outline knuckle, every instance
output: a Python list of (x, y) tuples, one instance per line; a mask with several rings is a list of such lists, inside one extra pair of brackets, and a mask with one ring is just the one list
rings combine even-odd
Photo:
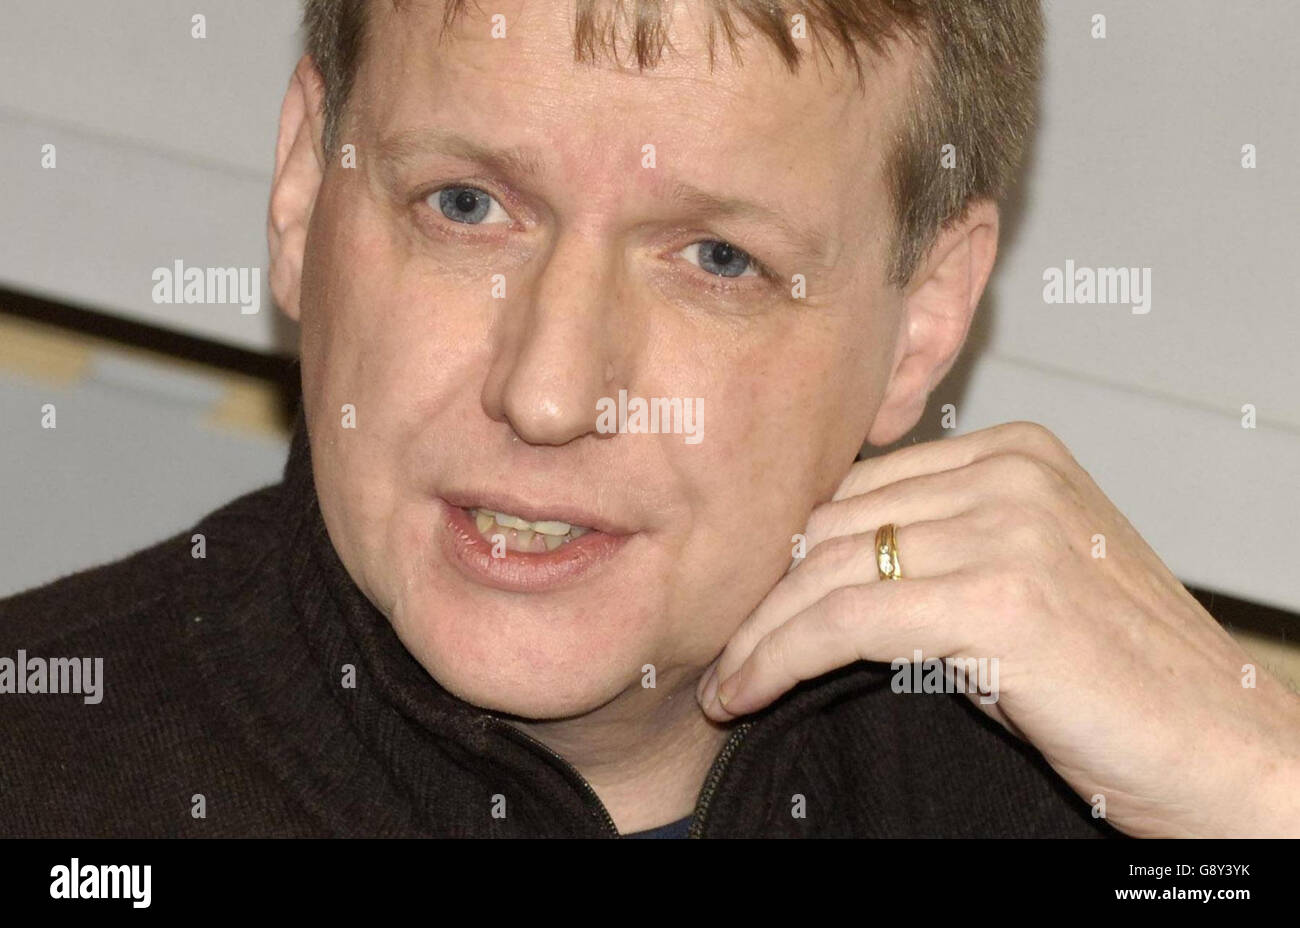
[(808, 517), (804, 533), (809, 541), (815, 545), (814, 550), (821, 545), (815, 540), (828, 538), (832, 533), (832, 527), (836, 520), (835, 507), (838, 503), (825, 503), (815, 507)]
[(716, 669), (720, 675), (718, 679), (725, 679), (724, 672), (727, 676), (736, 669), (735, 655), (739, 647), (737, 639), (741, 636), (739, 630), (734, 638), (726, 644), (716, 660)]
[(829, 538), (817, 544), (808, 555), (806, 560), (816, 573), (827, 572), (835, 575), (865, 558), (869, 559), (870, 551), (864, 548), (864, 543), (862, 537), (850, 535)]
[(1054, 522), (1047, 507), (1026, 499), (1000, 499), (988, 505), (979, 517), (981, 534), (989, 539), (988, 549), (991, 561), (1016, 565), (1029, 565), (1042, 570), (1051, 560), (1062, 543), (1060, 529)]
[(871, 474), (878, 465), (876, 459), (869, 458), (864, 460), (855, 461), (833, 495), (832, 502), (846, 498), (856, 494), (858, 487), (865, 485), (869, 482)]
[(1001, 531), (1003, 543), (1013, 548), (1019, 553), (1034, 552), (1040, 549), (1047, 539), (1046, 522), (1041, 509), (1027, 502), (1019, 501), (1005, 506)]
[(1033, 493), (1044, 496), (1059, 492), (1065, 483), (1065, 478), (1058, 470), (1045, 460), (1019, 451), (1008, 451), (990, 456), (989, 465), (1002, 486), (1012, 488), (1018, 493)]
[(1049, 458), (1054, 458), (1065, 450), (1064, 443), (1049, 429), (1039, 423), (1027, 420), (1018, 420), (1007, 425), (1008, 432), (1014, 445), (1042, 455)]
[(822, 619), (831, 633), (837, 636), (850, 634), (857, 629), (859, 622), (859, 596), (855, 587), (841, 587), (828, 594), (825, 598)]
[(1074, 553), (1066, 531), (1051, 508), (1031, 500), (1003, 500), (988, 505), (979, 517), (981, 534), (988, 540), (986, 563), (1029, 572), (1033, 575), (1050, 578)]
[(746, 620), (731, 636), (717, 659), (717, 667), (720, 672), (724, 671), (729, 674), (737, 669), (753, 651), (761, 640), (761, 636), (757, 630), (754, 622)]
[(1033, 613), (1039, 611), (1043, 598), (1037, 579), (1033, 573), (1020, 567), (1011, 567), (998, 570), (989, 574), (985, 581), (985, 595), (989, 601), (997, 603), (1009, 611), (1019, 614)]
[(755, 666), (760, 669), (771, 670), (779, 670), (788, 666), (790, 655), (790, 647), (789, 636), (782, 628), (778, 628), (761, 640), (754, 650)]

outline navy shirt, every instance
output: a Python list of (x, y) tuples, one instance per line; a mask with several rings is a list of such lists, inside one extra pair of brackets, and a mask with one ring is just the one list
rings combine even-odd
[(688, 833), (691, 820), (691, 815), (679, 820), (650, 829), (629, 833), (622, 836), (626, 838), (686, 838)]

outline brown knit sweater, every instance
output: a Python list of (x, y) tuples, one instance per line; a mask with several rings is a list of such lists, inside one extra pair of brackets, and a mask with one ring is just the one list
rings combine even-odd
[[(349, 577), (328, 540), (316, 498), (301, 412), (282, 483), (234, 500), (183, 533), (134, 555), (0, 602), (0, 656), (103, 658), (102, 701), (93, 705), (77, 694), (0, 693), (0, 836), (612, 836), (617, 832), (596, 795), (569, 763), (497, 718), (448, 694), (424, 671)], [(1114, 836), (1036, 755), (957, 695), (895, 694), (888, 665), (860, 663), (804, 684), (736, 729), (712, 766), (696, 807), (691, 836)], [(206, 536), (206, 558), (192, 557), (194, 534)], [(355, 665), (355, 688), (341, 686), (344, 664)], [(804, 816), (791, 814), (802, 795)]]

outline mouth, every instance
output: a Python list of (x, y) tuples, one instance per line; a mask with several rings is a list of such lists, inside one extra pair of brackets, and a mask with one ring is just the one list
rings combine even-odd
[(504, 550), (519, 553), (543, 553), (555, 550), (591, 532), (591, 528), (557, 520), (530, 521), (512, 514), (496, 512), (488, 509), (473, 508), (465, 510), (474, 521), (479, 536), (490, 543), (504, 546)]
[(489, 503), (462, 497), (442, 497), (446, 529), (441, 535), (443, 553), (470, 581), (496, 588), (516, 592), (542, 592), (570, 586), (591, 578), (636, 535), (582, 512), (561, 507), (550, 513), (515, 503)]

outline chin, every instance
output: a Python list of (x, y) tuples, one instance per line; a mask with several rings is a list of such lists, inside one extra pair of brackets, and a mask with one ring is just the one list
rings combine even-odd
[(649, 661), (650, 646), (635, 632), (648, 626), (633, 617), (637, 611), (603, 605), (580, 609), (560, 604), (543, 605), (525, 597), (489, 605), (462, 591), (439, 588), (428, 590), (426, 595), (409, 598), (393, 613), (392, 623), (399, 638), (431, 676), (454, 696), (487, 710), (533, 719), (554, 719), (586, 714), (609, 702), (629, 687), (640, 685), (641, 667)]
[(489, 679), (480, 675), (462, 673), (449, 675), (442, 684), (448, 691), (463, 701), (492, 712), (535, 721), (566, 719), (585, 715), (608, 703), (627, 687), (636, 683), (636, 678), (624, 681), (606, 681), (590, 679), (561, 681), (534, 676), (529, 677), (504, 679), (498, 675)]

